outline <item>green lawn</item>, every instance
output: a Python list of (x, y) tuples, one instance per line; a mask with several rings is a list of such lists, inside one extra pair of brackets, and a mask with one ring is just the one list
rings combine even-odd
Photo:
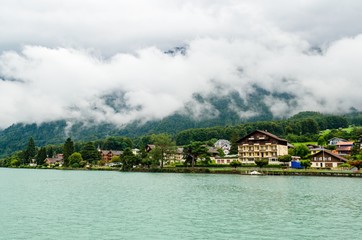
[(293, 143), (291, 144), (295, 147), (302, 145), (312, 144), (316, 145), (319, 143), (315, 142), (299, 142), (297, 143)]
[[(352, 128), (358, 127), (360, 126), (350, 126), (346, 128), (342, 128), (341, 130), (346, 132), (348, 133), (352, 133), (350, 132), (354, 129)], [(326, 129), (328, 130), (324, 130), (319, 133), (324, 136), (325, 136), (331, 132), (331, 129)]]

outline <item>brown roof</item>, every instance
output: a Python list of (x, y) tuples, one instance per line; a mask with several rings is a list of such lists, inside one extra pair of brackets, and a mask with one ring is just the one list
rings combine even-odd
[(283, 139), (269, 132), (260, 130), (256, 130), (252, 132), (243, 137), (236, 142), (240, 142), (243, 139), (248, 137), (256, 132), (258, 132), (266, 135), (275, 139), (280, 140), (278, 141), (283, 141), (287, 142), (287, 140), (285, 139)]
[(344, 152), (342, 151), (349, 152), (353, 149), (352, 148), (351, 146), (347, 147), (338, 147), (337, 150), (339, 152)]
[(347, 162), (347, 159), (344, 158), (339, 155), (332, 152), (328, 150), (325, 149), (315, 154), (311, 155), (311, 157), (315, 156), (316, 155), (320, 155), (322, 152), (323, 154), (323, 152), (335, 157), (336, 158), (337, 158), (342, 161)]
[(53, 164), (57, 162), (63, 162), (63, 159), (59, 158), (46, 158), (45, 161), (46, 162), (50, 164)]

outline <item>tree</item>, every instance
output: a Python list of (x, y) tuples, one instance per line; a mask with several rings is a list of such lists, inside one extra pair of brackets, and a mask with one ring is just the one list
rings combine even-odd
[(208, 149), (203, 142), (191, 142), (190, 144), (185, 146), (184, 148), (183, 157), (185, 160), (185, 164), (189, 163), (191, 167), (194, 167), (198, 158), (205, 159), (209, 159), (209, 156)]
[(71, 166), (73, 168), (77, 168), (81, 166), (83, 161), (83, 159), (81, 153), (77, 152), (75, 152), (71, 154), (68, 158), (69, 162), (69, 166)]
[(230, 166), (235, 168), (236, 171), (236, 168), (241, 166), (241, 162), (240, 162), (237, 160), (233, 160), (230, 164)]
[(311, 165), (311, 161), (309, 160), (301, 160), (300, 162), (301, 166), (305, 168), (306, 169), (310, 167)]
[(327, 145), (327, 142), (323, 135), (321, 135), (318, 139), (317, 141), (318, 145), (323, 146)]
[(153, 162), (151, 158), (144, 158), (141, 160), (141, 164), (144, 166), (147, 166), (147, 168), (151, 168), (149, 167), (151, 166)]
[(352, 161), (347, 162), (350, 164), (348, 165), (350, 165), (357, 168), (358, 170), (359, 171), (362, 166), (362, 161), (360, 160), (354, 160)]
[(154, 134), (151, 136), (151, 140), (155, 146), (155, 149), (151, 151), (153, 151), (157, 152), (160, 162), (160, 167), (163, 168), (164, 162), (171, 154), (175, 153), (176, 144), (172, 139), (172, 137), (168, 134)]
[(51, 146), (47, 148), (47, 154), (46, 152), (47, 156), (47, 157), (52, 158), (53, 158), (54, 154), (54, 150), (52, 146)]
[(278, 159), (279, 162), (283, 162), (284, 164), (284, 165), (288, 166), (288, 164), (292, 159), (291, 155), (287, 154), (288, 155), (279, 156)]
[(304, 159), (307, 158), (307, 155), (310, 154), (310, 150), (309, 149), (306, 145), (302, 144), (303, 145), (296, 146), (294, 150), (294, 155), (299, 156), (303, 159), (304, 157)]
[(20, 160), (16, 158), (11, 158), (10, 161), (9, 166), (12, 167), (18, 167), (20, 164)]
[(67, 138), (63, 146), (63, 154), (64, 166), (69, 166), (69, 159), (68, 161), (69, 156), (73, 154), (74, 152), (74, 144), (72, 140), (70, 139), (72, 138)]
[(36, 158), (37, 165), (43, 165), (44, 163), (44, 161), (47, 157), (46, 149), (45, 147), (41, 147), (43, 148), (39, 148), (41, 149), (39, 150), (37, 155)]
[(130, 148), (126, 148), (121, 156), (122, 168), (123, 171), (128, 171), (133, 168), (133, 166), (137, 165), (141, 162), (139, 158), (133, 154), (132, 150)]
[(102, 147), (102, 149), (117, 150), (123, 150), (129, 147), (130, 148), (134, 147), (133, 146), (132, 140), (128, 138), (124, 137), (108, 137), (101, 143)]
[(26, 150), (24, 152), (24, 162), (22, 163), (27, 164), (29, 164), (31, 160), (35, 157), (37, 152), (36, 151), (35, 143), (32, 137), (29, 140)]
[(231, 137), (230, 142), (231, 143), (230, 154), (238, 154), (238, 145), (237, 141), (239, 140), (239, 135), (235, 132), (234, 132)]
[(120, 156), (114, 156), (111, 158), (111, 162), (113, 163), (117, 162), (121, 162), (121, 160)]
[(254, 161), (256, 165), (260, 168), (265, 167), (267, 165), (268, 165), (269, 162), (268, 159), (258, 159)]
[[(142, 166), (147, 166), (147, 168), (150, 168), (151, 165), (155, 163), (155, 162), (151, 157), (153, 156), (151, 156), (146, 152), (144, 148), (143, 147), (140, 151), (139, 156)], [(156, 164), (158, 165), (157, 162)]]
[(96, 164), (99, 159), (100, 161), (100, 154), (95, 147), (93, 142), (88, 142), (83, 148), (81, 151), (81, 154), (84, 160), (90, 164)]

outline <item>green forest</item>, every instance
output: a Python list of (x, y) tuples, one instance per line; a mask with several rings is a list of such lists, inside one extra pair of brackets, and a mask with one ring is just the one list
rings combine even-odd
[[(317, 142), (321, 131), (328, 129), (334, 129), (323, 136), (326, 140), (336, 136), (348, 139), (355, 140), (359, 139), (362, 134), (361, 129), (353, 126), (362, 126), (362, 113), (354, 113), (343, 115), (322, 114), (317, 112), (302, 112), (287, 119), (251, 122), (233, 125), (206, 127), (202, 128), (194, 127), (190, 127), (190, 121), (183, 122), (181, 118), (175, 118), (158, 122), (154, 122), (138, 126), (136, 123), (127, 127), (120, 129), (110, 124), (100, 124), (92, 126), (86, 126), (80, 123), (73, 125), (67, 134), (66, 129), (67, 126), (65, 121), (61, 121), (46, 123), (40, 125), (32, 124), (16, 124), (0, 132), (0, 156), (4, 157), (12, 154), (17, 151), (25, 149), (31, 137), (38, 147), (52, 146), (55, 148), (63, 144), (66, 138), (70, 137), (76, 142), (75, 147), (80, 148), (82, 144), (91, 141), (97, 146), (103, 149), (123, 150), (127, 148), (137, 148), (142, 149), (146, 144), (150, 143), (151, 135), (156, 134), (165, 133), (170, 135), (178, 146), (183, 146), (195, 141), (208, 141), (212, 139), (225, 139), (233, 141), (256, 129), (265, 130), (284, 138), (291, 142)], [(352, 126), (351, 131), (341, 131), (340, 129), (349, 127)], [(196, 120), (193, 125), (198, 126)], [(174, 130), (180, 128), (179, 132)]]

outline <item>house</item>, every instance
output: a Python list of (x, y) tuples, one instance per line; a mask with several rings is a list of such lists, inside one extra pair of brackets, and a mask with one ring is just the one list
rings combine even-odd
[(148, 144), (145, 146), (145, 150), (147, 153), (154, 149), (155, 149), (156, 146), (152, 144)]
[(45, 165), (52, 166), (57, 166), (55, 165), (61, 166), (65, 163), (64, 162), (63, 158), (56, 157), (54, 158), (47, 158), (43, 161), (47, 164)]
[(218, 149), (222, 149), (225, 155), (228, 155), (230, 151), (231, 145), (230, 141), (223, 139), (219, 139), (214, 145), (214, 147)]
[(350, 155), (352, 151), (354, 144), (353, 142), (338, 142), (336, 145), (336, 151), (339, 153), (337, 154), (343, 156), (346, 155)]
[(133, 150), (132, 148), (132, 153), (137, 156), (138, 154), (139, 156), (140, 150), (136, 148), (135, 148)]
[(29, 164), (30, 167), (36, 167), (37, 165), (36, 159), (31, 159), (30, 163)]
[(183, 152), (184, 148), (180, 147), (177, 147), (175, 152), (171, 154), (170, 153), (167, 157), (167, 161), (168, 159), (169, 163), (179, 163), (184, 162), (183, 156)]
[(317, 154), (311, 155), (311, 167), (318, 168), (335, 168), (339, 166), (341, 164), (346, 162), (348, 160), (344, 158), (336, 154), (335, 154), (328, 150), (322, 150), (322, 151), (315, 153)]
[(257, 130), (252, 132), (237, 141), (238, 145), (238, 158), (241, 163), (255, 163), (254, 161), (258, 159), (268, 159), (270, 164), (281, 164), (278, 160), (279, 156), (288, 155), (288, 144), (287, 140), (280, 138), (277, 136), (266, 131)]
[(322, 147), (318, 146), (319, 147), (309, 148), (309, 150), (310, 150), (312, 155), (317, 153), (318, 152), (323, 151), (321, 150), (326, 150)]
[(233, 161), (238, 161), (238, 155), (227, 155), (223, 157), (219, 156), (215, 157), (215, 163), (218, 164), (229, 164)]
[(122, 151), (112, 150), (99, 150), (102, 160), (106, 162), (110, 162), (114, 156), (120, 156), (122, 153)]
[(328, 140), (328, 145), (336, 146), (338, 142), (346, 142), (348, 141), (342, 138), (334, 137)]
[(215, 157), (219, 156), (220, 153), (219, 152), (217, 148), (213, 147), (208, 147), (208, 151), (207, 151), (210, 156), (210, 157), (211, 160), (215, 160)]
[(308, 148), (309, 149), (319, 148), (320, 146), (321, 145), (311, 144), (306, 144), (306, 145)]

